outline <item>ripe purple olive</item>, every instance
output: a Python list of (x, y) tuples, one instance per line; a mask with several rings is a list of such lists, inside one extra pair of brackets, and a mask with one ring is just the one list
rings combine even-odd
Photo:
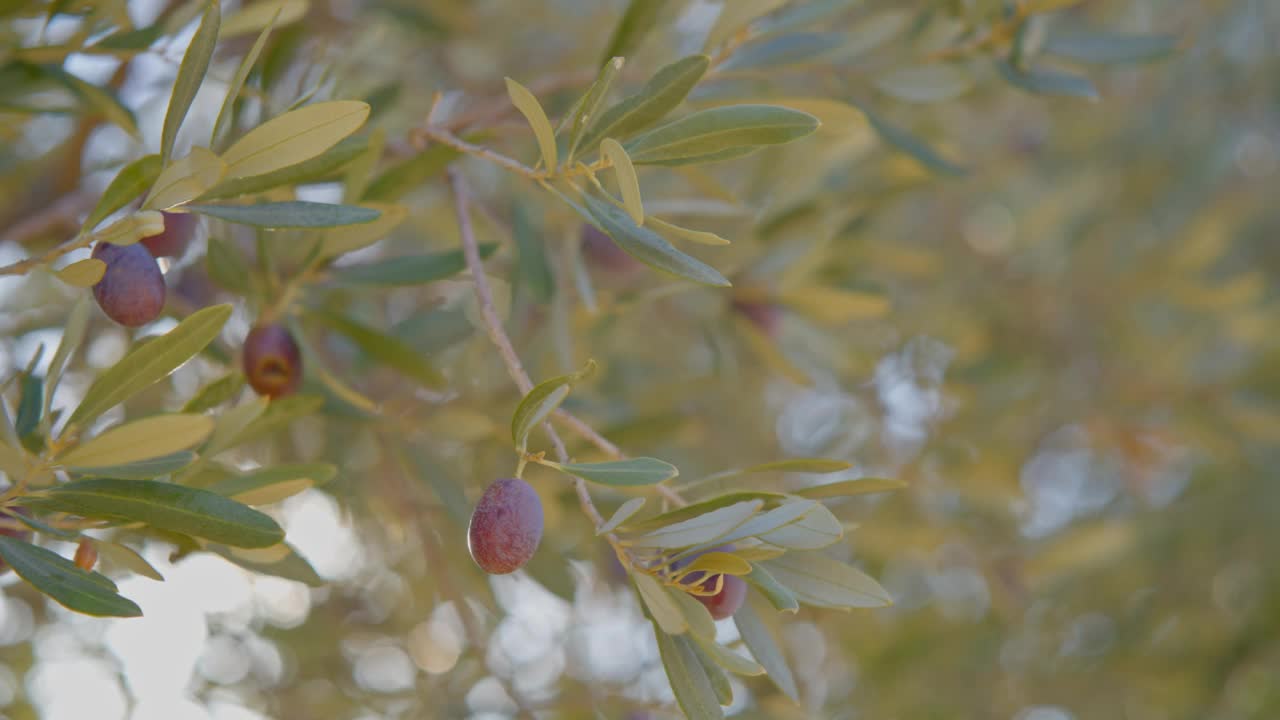
[(607, 235), (591, 224), (584, 223), (580, 230), (581, 253), (589, 265), (611, 273), (622, 275), (631, 273), (641, 268), (641, 263), (623, 250)]
[(535, 553), (543, 532), (543, 509), (539, 496), (529, 484), (519, 478), (504, 478), (494, 482), (487, 488), (473, 511), (468, 528), (468, 549), (473, 559), (480, 568), (491, 574), (508, 574), (524, 566)]
[(176, 258), (183, 255), (193, 239), (199, 221), (196, 215), (188, 213), (180, 213), (162, 212), (164, 223), (164, 230), (159, 234), (143, 238), (139, 241), (155, 258), (166, 257)]
[(99, 242), (93, 250), (92, 257), (103, 261), (106, 267), (103, 277), (93, 288), (95, 299), (105, 314), (114, 321), (127, 327), (137, 327), (156, 319), (163, 309), (166, 293), (164, 278), (155, 259), (147, 249), (139, 244), (122, 246)]
[(242, 356), (242, 368), (248, 382), (257, 394), (272, 398), (289, 395), (297, 390), (302, 380), (302, 359), (300, 350), (289, 331), (280, 324), (256, 325), (245, 338)]
[[(692, 595), (707, 608), (714, 620), (722, 620), (732, 616), (743, 605), (748, 587), (746, 582), (739, 577), (725, 574), (719, 591), (710, 595)], [(694, 585), (703, 590), (710, 591), (715, 589), (718, 574), (708, 575), (701, 571), (695, 571), (684, 577), (681, 582), (686, 585)], [(697, 557), (710, 552), (731, 552), (733, 548), (732, 544), (713, 548), (679, 560), (672, 564), (672, 570), (679, 570), (691, 564)]]

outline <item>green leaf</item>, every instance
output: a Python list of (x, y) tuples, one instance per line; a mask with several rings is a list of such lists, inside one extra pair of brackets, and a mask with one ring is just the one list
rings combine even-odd
[(577, 463), (555, 464), (554, 466), (567, 473), (598, 484), (621, 487), (653, 485), (678, 476), (679, 471), (675, 466), (658, 459), (646, 457), (639, 457), (622, 460), (594, 463)]
[(217, 406), (234, 398), (245, 385), (245, 377), (239, 372), (232, 372), (202, 387), (182, 408), (182, 412), (187, 413), (203, 412)]
[[(715, 544), (726, 544), (776, 531), (789, 524), (798, 522), (807, 514), (820, 508), (825, 510), (818, 502), (810, 500), (794, 500), (783, 504), (757, 515), (722, 537), (715, 539)], [(838, 530), (842, 527), (837, 522), (836, 526)]]
[(522, 450), (527, 447), (527, 438), (532, 429), (543, 422), (562, 402), (573, 385), (594, 373), (597, 366), (594, 360), (590, 360), (579, 370), (570, 374), (554, 377), (536, 385), (525, 394), (513, 413), (511, 427), (513, 443)]
[(208, 239), (205, 262), (209, 278), (223, 288), (246, 295), (249, 289), (250, 270), (243, 258), (230, 241), (211, 235)]
[(784, 107), (769, 105), (743, 104), (716, 107), (696, 112), (648, 131), (628, 142), (626, 148), (635, 164), (679, 165), (721, 158), (736, 157), (762, 146), (787, 143), (811, 134), (819, 127), (819, 120), (810, 114)]
[(68, 467), (104, 467), (128, 464), (160, 457), (191, 448), (203, 442), (213, 430), (214, 422), (210, 417), (197, 414), (168, 414), (149, 417), (114, 427), (58, 456), (58, 463)]
[(844, 529), (839, 520), (824, 506), (818, 504), (795, 521), (768, 532), (757, 534), (757, 538), (772, 545), (793, 550), (816, 550), (836, 543), (843, 537)]
[(189, 45), (179, 68), (163, 124), (160, 153), (163, 165), (169, 163), (178, 132), (207, 72), (217, 41), (221, 19), (220, 0), (209, 0), (198, 28)]
[(590, 122), (579, 146), (590, 151), (603, 137), (625, 138), (658, 122), (681, 103), (705, 73), (709, 65), (709, 58), (704, 55), (693, 55), (677, 61), (659, 70), (638, 93), (626, 98), (599, 115), (595, 122)]
[(143, 613), (135, 603), (115, 593), (115, 584), (98, 573), (86, 572), (70, 561), (51, 551), (8, 536), (0, 535), (0, 555), (24, 580), (68, 609), (93, 616), (118, 617), (137, 617)]
[(650, 229), (636, 225), (626, 212), (608, 202), (589, 195), (584, 195), (589, 214), (613, 240), (627, 253), (638, 260), (657, 269), (698, 283), (720, 287), (727, 287), (732, 284), (717, 270), (675, 248), (667, 241)]
[(164, 582), (164, 577), (151, 564), (136, 551), (125, 545), (99, 539), (94, 540), (101, 557), (112, 563), (137, 574), (154, 580)]
[(229, 478), (206, 488), (211, 491), (249, 505), (267, 504), (278, 501), (310, 487), (322, 485), (330, 481), (337, 473), (337, 467), (327, 463), (280, 464), (243, 475)]
[(60, 382), (67, 363), (82, 342), (87, 329), (92, 308), (89, 294), (84, 294), (76, 302), (63, 326), (63, 332), (57, 349), (48, 368), (43, 414), (44, 422), (49, 423), (49, 413), (52, 403), (53, 395)]
[(954, 65), (937, 64), (933, 65), (904, 67), (893, 70), (876, 77), (874, 83), (879, 90), (899, 100), (915, 103), (934, 103), (952, 99), (965, 93), (972, 87), (973, 81), (970, 75)]
[(320, 258), (330, 258), (372, 245), (386, 237), (402, 224), (408, 215), (408, 208), (402, 205), (378, 203), (367, 203), (361, 207), (381, 213), (377, 220), (367, 223), (334, 228), (322, 232), (321, 245), (318, 254)]
[[(732, 704), (733, 698), (732, 686), (727, 674), (703, 648), (701, 644), (702, 638), (692, 634), (685, 637), (677, 638), (677, 642), (683, 641), (694, 653), (700, 665), (706, 674), (720, 705), (725, 706)], [(714, 638), (710, 641), (714, 644)]]
[(67, 468), (74, 474), (81, 477), (104, 477), (128, 479), (152, 479), (174, 473), (190, 465), (196, 458), (195, 453), (188, 451), (180, 451), (169, 454), (123, 464), (93, 467), (83, 467), (77, 466)]
[(631, 576), (641, 599), (650, 616), (665, 633), (673, 635), (684, 633), (688, 628), (684, 615), (671, 592), (656, 579), (642, 572), (634, 572)]
[(243, 557), (234, 553), (232, 549), (222, 545), (211, 544), (202, 549), (218, 555), (239, 567), (265, 575), (278, 577), (299, 582), (310, 587), (321, 587), (326, 584), (310, 564), (290, 546), (286, 545), (289, 552), (282, 559), (269, 563)]
[(167, 333), (135, 348), (112, 367), (98, 376), (86, 392), (84, 398), (68, 420), (68, 427), (86, 425), (102, 413), (163, 378), (203, 349), (216, 337), (231, 314), (231, 305), (223, 304), (202, 309), (192, 314)]
[(750, 597), (733, 616), (740, 635), (755, 659), (767, 672), (770, 679), (784, 695), (799, 703), (799, 695), (794, 676), (784, 655), (773, 634), (755, 608), (753, 602)]
[(849, 496), (883, 492), (901, 489), (907, 487), (906, 483), (900, 480), (868, 477), (842, 481), (814, 486), (797, 491), (795, 494), (812, 499), (818, 499)]
[(645, 532), (658, 529), (674, 523), (690, 519), (711, 511), (742, 502), (757, 500), (761, 502), (762, 507), (776, 505), (788, 500), (789, 496), (781, 493), (760, 491), (737, 491), (721, 495), (661, 514), (638, 523), (632, 530), (636, 532)]
[(624, 13), (615, 26), (601, 60), (602, 64), (607, 66), (612, 60), (620, 56), (628, 56), (639, 47), (645, 36), (651, 32), (664, 9), (670, 4), (668, 0), (631, 0)]
[(114, 123), (135, 139), (140, 139), (140, 135), (133, 112), (121, 102), (114, 91), (85, 81), (77, 76), (57, 67), (47, 67), (44, 69), (75, 94), (89, 110), (95, 111), (108, 121)]
[(225, 174), (226, 164), (216, 155), (207, 149), (195, 146), (185, 158), (172, 162), (163, 169), (152, 186), (143, 204), (143, 209), (162, 210), (186, 203), (199, 196), (218, 184)]
[(557, 150), (554, 129), (541, 105), (535, 96), (521, 84), (508, 77), (505, 79), (508, 95), (514, 105), (526, 119), (536, 138), (544, 167), (550, 172), (554, 172), (558, 166)]
[(711, 682), (697, 655), (687, 639), (665, 633), (655, 626), (654, 628), (661, 659), (678, 704), (688, 720), (718, 720), (724, 716)]
[(798, 612), (799, 603), (794, 593), (784, 586), (758, 563), (751, 563), (752, 571), (743, 578), (762, 593), (778, 611)]
[[(231, 118), (244, 83), (262, 51), (271, 32), (284, 9), (285, 2), (281, 1), (272, 13), (266, 25), (261, 31), (249, 51), (242, 59), (230, 82), (210, 135), (209, 147), (218, 147), (218, 141), (222, 128)], [(229, 36), (232, 28), (230, 21), (222, 30)], [(243, 11), (231, 17), (241, 15)], [(260, 3), (255, 9), (265, 4)]]
[(738, 472), (745, 474), (772, 472), (792, 472), (825, 474), (837, 472), (849, 469), (853, 465), (845, 461), (817, 458), (796, 458), (754, 465)]
[(1001, 76), (1012, 85), (1026, 91), (1037, 94), (1067, 96), (1096, 101), (1100, 99), (1097, 89), (1091, 80), (1086, 77), (1054, 70), (1038, 69), (1020, 69), (1001, 59), (996, 64)]
[[(426, 284), (454, 276), (466, 269), (465, 259), (461, 250), (452, 250), (424, 255), (394, 257), (370, 263), (333, 268), (330, 277), (335, 281), (343, 284), (382, 287), (412, 286)], [(479, 248), (482, 259), (491, 256), (498, 246), (494, 244), (483, 244)]]
[[(565, 155), (565, 165), (571, 165), (588, 125), (595, 120), (614, 80), (623, 67), (624, 57), (610, 57), (602, 66), (595, 80), (576, 104), (569, 118), (570, 132)], [(631, 5), (656, 5), (660, 3), (635, 0)]]
[(394, 369), (427, 388), (440, 388), (446, 384), (445, 378), (419, 353), (396, 337), (386, 334), (341, 315), (324, 311), (313, 311), (308, 314), (323, 322), (328, 326), (345, 336), (370, 357)]
[(279, 187), (292, 186), (326, 179), (331, 177), (367, 149), (368, 143), (364, 137), (348, 137), (325, 152), (306, 161), (264, 174), (246, 177), (224, 179), (199, 197), (200, 200), (222, 199), (260, 193)]
[(223, 38), (228, 38), (255, 33), (270, 27), (273, 23), (277, 26), (286, 26), (303, 18), (309, 7), (307, 0), (279, 0), (273, 3), (268, 0), (246, 5), (227, 17), (222, 29)]
[(628, 500), (619, 507), (608, 520), (597, 529), (595, 534), (598, 536), (606, 534), (617, 528), (638, 512), (645, 505), (645, 498), (641, 497), (636, 497)]
[(773, 11), (786, 4), (787, 0), (734, 0), (734, 2), (726, 3), (722, 6), (716, 22), (708, 34), (704, 47), (707, 50), (717, 47), (734, 35), (740, 28), (756, 19)]
[(320, 155), (360, 128), (371, 110), (365, 102), (345, 100), (322, 102), (302, 107), (274, 118), (253, 129), (227, 149), (221, 156), (227, 167), (226, 177), (233, 178), (261, 175), (304, 162)]
[(691, 634), (704, 639), (714, 641), (716, 633), (716, 628), (714, 620), (705, 606), (691, 595), (678, 589), (664, 586), (665, 590), (679, 609)]
[(766, 68), (775, 68), (811, 62), (845, 46), (846, 38), (844, 34), (831, 32), (805, 32), (787, 34), (750, 43), (739, 48), (717, 68), (721, 71)]
[(730, 533), (757, 513), (764, 504), (759, 500), (750, 500), (737, 503), (705, 513), (684, 521), (674, 523), (639, 536), (626, 538), (627, 544), (637, 547), (683, 548), (712, 542)]
[(790, 552), (778, 558), (764, 561), (761, 565), (782, 584), (793, 592), (799, 601), (812, 606), (841, 609), (885, 607), (892, 604), (892, 599), (876, 581), (861, 571), (837, 561), (819, 552)]
[(741, 676), (757, 676), (765, 674), (765, 669), (755, 661), (730, 650), (713, 640), (708, 641), (693, 634), (692, 638), (700, 649), (705, 653), (706, 657), (719, 667)]
[(19, 400), (15, 418), (14, 428), (18, 438), (24, 440), (32, 436), (37, 430), (42, 418), (44, 395), (44, 379), (29, 372), (23, 374), (20, 386)]
[(191, 204), (186, 207), (191, 211), (234, 223), (266, 228), (320, 228), (373, 222), (382, 215), (378, 210), (357, 206), (331, 204), (303, 201), (285, 201), (241, 205)]
[(139, 51), (147, 49), (164, 35), (165, 28), (158, 23), (148, 27), (121, 31), (113, 34), (90, 46), (93, 49), (104, 51)]
[(105, 218), (120, 209), (146, 191), (159, 176), (162, 166), (159, 154), (152, 154), (138, 158), (120, 170), (102, 195), (82, 226), (82, 233), (92, 229)]
[(1149, 35), (1090, 30), (1051, 31), (1040, 50), (1044, 53), (1087, 63), (1107, 64), (1140, 63), (1161, 59), (1173, 53), (1179, 40), (1173, 35)]
[(29, 496), (28, 504), (87, 517), (129, 522), (140, 522), (158, 529), (201, 538), (235, 547), (258, 548), (274, 545), (283, 539), (284, 533), (271, 517), (210, 491), (162, 482), (118, 479), (90, 479), (70, 482), (44, 491), (39, 496)]
[(967, 169), (943, 157), (921, 140), (907, 131), (892, 124), (868, 110), (866, 106), (858, 105), (859, 109), (865, 114), (868, 121), (880, 137), (898, 149), (910, 155), (930, 170), (947, 175), (958, 176), (967, 174)]
[(645, 217), (638, 177), (626, 150), (615, 140), (606, 137), (601, 143), (601, 152), (612, 164), (626, 211), (637, 225), (643, 225)]
[(370, 183), (361, 196), (362, 201), (377, 201), (388, 202), (398, 200), (410, 191), (423, 185), (428, 181), (442, 174), (450, 162), (457, 158), (458, 151), (443, 145), (433, 145), (417, 155), (390, 167)]
[(545, 243), (531, 223), (526, 208), (517, 202), (512, 209), (512, 234), (518, 249), (517, 279), (518, 287), (529, 294), (535, 302), (547, 303), (554, 294), (554, 281), (545, 251)]

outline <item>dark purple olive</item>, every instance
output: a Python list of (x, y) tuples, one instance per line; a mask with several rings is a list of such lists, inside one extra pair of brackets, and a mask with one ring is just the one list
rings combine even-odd
[(183, 255), (194, 237), (199, 220), (196, 215), (188, 213), (180, 213), (162, 212), (164, 223), (164, 230), (159, 234), (143, 238), (139, 241), (155, 258), (166, 257), (177, 258)]
[[(725, 574), (719, 591), (710, 595), (692, 595), (707, 608), (713, 619), (720, 620), (730, 617), (741, 607), (746, 597), (747, 583), (739, 577)], [(700, 589), (709, 591), (715, 588), (718, 575), (707, 576), (703, 571), (694, 571), (680, 580), (682, 584), (696, 586)], [(679, 560), (672, 564), (672, 570), (679, 570), (687, 566), (703, 554), (714, 552), (731, 552), (733, 548), (732, 544), (712, 548)]]
[(92, 257), (103, 261), (106, 267), (103, 277), (93, 288), (95, 299), (105, 314), (114, 321), (124, 326), (135, 327), (143, 325), (156, 319), (163, 309), (166, 293), (163, 275), (155, 259), (147, 249), (139, 244), (122, 246), (99, 242), (93, 250)]
[(641, 267), (641, 263), (623, 250), (607, 235), (591, 224), (583, 223), (580, 234), (582, 255), (588, 265), (614, 274), (626, 274), (636, 271)]
[(468, 528), (468, 549), (473, 559), (481, 569), (490, 574), (507, 574), (519, 569), (529, 561), (537, 549), (543, 530), (543, 509), (539, 496), (529, 484), (519, 478), (504, 478), (493, 482), (486, 490), (474, 509)]
[(275, 323), (255, 326), (246, 337), (243, 348), (242, 359), (243, 371), (251, 387), (260, 395), (272, 398), (288, 395), (296, 391), (301, 384), (303, 367), (300, 350), (289, 331), (284, 327)]

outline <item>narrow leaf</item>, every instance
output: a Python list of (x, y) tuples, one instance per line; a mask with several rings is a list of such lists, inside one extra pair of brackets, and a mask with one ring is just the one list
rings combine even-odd
[(138, 158), (120, 170), (104, 192), (82, 226), (82, 231), (92, 230), (98, 223), (136, 198), (152, 186), (160, 174), (162, 166), (159, 154), (152, 154)]
[(320, 587), (326, 584), (310, 564), (290, 546), (285, 544), (288, 551), (284, 557), (269, 563), (247, 558), (240, 554), (235, 553), (233, 548), (215, 544), (209, 544), (204, 549), (215, 554), (240, 567), (264, 575), (278, 577), (301, 583), (310, 587)]
[(182, 408), (182, 412), (187, 413), (202, 412), (211, 409), (232, 399), (243, 387), (245, 383), (245, 377), (239, 372), (232, 372), (202, 387)]
[(590, 360), (579, 370), (570, 374), (554, 377), (536, 385), (523, 397), (513, 413), (511, 427), (513, 443), (520, 449), (527, 447), (527, 438), (532, 429), (543, 422), (559, 405), (564, 399), (573, 385), (594, 373), (597, 367), (594, 360)]
[(660, 15), (669, 4), (669, 0), (630, 0), (625, 11), (614, 28), (602, 58), (601, 62), (606, 65), (619, 56), (629, 56), (639, 47), (643, 39), (655, 26)]
[(188, 47), (178, 71), (164, 120), (161, 139), (161, 160), (167, 165), (171, 157), (178, 132), (207, 72), (218, 38), (221, 13), (219, 0), (209, 0), (199, 26)]
[(884, 589), (873, 579), (857, 569), (839, 562), (819, 552), (790, 552), (778, 558), (762, 562), (762, 566), (782, 584), (791, 590), (802, 603), (819, 607), (843, 609), (883, 607), (892, 604), (892, 599)]
[(663, 527), (640, 536), (627, 538), (626, 542), (632, 546), (641, 547), (682, 548), (712, 542), (728, 534), (761, 510), (762, 502), (758, 500), (740, 502), (679, 522)]
[(807, 285), (781, 292), (777, 298), (792, 309), (818, 322), (831, 325), (841, 325), (855, 321), (877, 319), (886, 316), (891, 308), (889, 299), (879, 294), (860, 292), (818, 285)]
[(156, 179), (141, 208), (152, 210), (163, 210), (191, 201), (218, 184), (226, 172), (226, 164), (212, 152), (204, 148), (196, 147), (185, 157), (167, 166)]
[(258, 548), (274, 545), (283, 539), (284, 533), (272, 518), (251, 508), (210, 491), (168, 483), (142, 480), (90, 479), (67, 483), (47, 490), (31, 502), (44, 508), (89, 517), (128, 522), (140, 522), (155, 528), (197, 537), (236, 547)]
[(94, 539), (100, 555), (109, 562), (126, 569), (136, 574), (158, 581), (164, 581), (163, 575), (158, 571), (136, 551), (125, 545), (99, 539)]
[(366, 223), (334, 228), (323, 232), (319, 254), (323, 258), (331, 258), (369, 246), (388, 236), (400, 226), (408, 216), (408, 208), (402, 205), (379, 203), (366, 203), (361, 206), (381, 213), (377, 220)]
[(716, 22), (709, 32), (703, 49), (709, 50), (722, 44), (750, 22), (777, 9), (785, 4), (787, 0), (736, 0), (722, 6)]
[(706, 264), (678, 250), (652, 230), (635, 224), (628, 214), (608, 202), (586, 194), (585, 199), (589, 213), (607, 234), (626, 252), (647, 265), (697, 283), (727, 288), (731, 284), (720, 272)]
[(136, 348), (109, 369), (98, 376), (86, 392), (82, 401), (68, 420), (68, 427), (86, 425), (101, 414), (143, 389), (163, 378), (203, 349), (216, 337), (231, 314), (231, 306), (224, 304), (202, 309), (192, 314), (167, 333)]
[(758, 563), (751, 563), (751, 572), (743, 578), (765, 596), (775, 609), (793, 613), (798, 611), (799, 602), (793, 592), (783, 585)]
[(445, 385), (446, 380), (422, 355), (399, 339), (357, 322), (339, 314), (315, 310), (310, 315), (320, 320), (333, 329), (345, 336), (370, 357), (394, 369), (427, 388), (438, 388)]
[(275, 2), (256, 2), (242, 7), (227, 17), (222, 26), (222, 37), (228, 38), (255, 33), (269, 28), (273, 25), (281, 27), (291, 24), (303, 18), (309, 7), (307, 0), (279, 0)]
[(362, 137), (348, 137), (325, 152), (306, 161), (264, 174), (246, 177), (225, 179), (201, 195), (198, 199), (205, 200), (222, 199), (256, 194), (277, 188), (328, 180), (368, 149), (368, 141)]
[(0, 535), (0, 556), (14, 569), (17, 574), (37, 589), (70, 610), (94, 616), (119, 617), (136, 617), (142, 614), (140, 608), (133, 602), (117, 594), (113, 583), (98, 573), (86, 572), (70, 561), (51, 551), (8, 536)]
[(730, 241), (711, 232), (692, 230), (663, 220), (649, 214), (645, 221), (649, 227), (667, 237), (672, 237), (700, 244), (714, 246), (729, 245)]
[[(466, 269), (465, 258), (459, 249), (424, 255), (393, 257), (371, 263), (334, 268), (330, 276), (335, 281), (343, 284), (379, 287), (391, 287), (421, 285), (455, 276)], [(498, 246), (494, 244), (484, 244), (479, 247), (482, 259), (491, 256)]]
[(799, 695), (794, 676), (785, 657), (772, 632), (760, 616), (749, 598), (733, 616), (740, 635), (755, 659), (766, 671), (772, 682), (788, 697), (799, 703)]
[(443, 145), (436, 144), (429, 147), (421, 153), (391, 166), (371, 182), (361, 195), (362, 201), (377, 201), (388, 202), (398, 200), (404, 195), (443, 173), (448, 164), (458, 157), (458, 151)]
[(298, 164), (322, 154), (362, 126), (371, 110), (365, 102), (347, 100), (322, 102), (299, 108), (272, 119), (254, 129), (228, 148), (221, 156), (227, 166), (226, 178), (235, 178), (260, 175)]
[[(231, 118), (244, 83), (261, 53), (272, 30), (281, 17), (288, 0), (281, 0), (273, 10), (269, 19), (250, 49), (242, 59), (230, 82), (210, 135), (209, 147), (217, 147), (222, 128)], [(255, 10), (266, 5), (266, 3), (259, 3), (239, 11), (227, 20), (222, 29), (224, 37), (232, 36), (234, 27), (234, 19), (249, 10)], [(305, 0), (301, 3), (305, 9)]]
[(929, 103), (945, 101), (960, 96), (971, 88), (973, 83), (971, 75), (952, 65), (939, 64), (931, 65), (899, 68), (876, 77), (874, 83), (879, 90), (899, 100), (915, 103)]
[(843, 525), (825, 506), (817, 505), (795, 521), (785, 524), (774, 530), (757, 534), (756, 537), (766, 543), (791, 550), (814, 550), (826, 547), (837, 542), (843, 537), (844, 531)]
[(675, 639), (678, 642), (684, 642), (688, 648), (692, 650), (700, 665), (706, 674), (716, 696), (718, 703), (723, 706), (731, 705), (733, 701), (733, 691), (728, 675), (703, 648), (699, 641), (705, 641), (701, 637), (692, 634)]
[(534, 95), (522, 85), (508, 77), (505, 79), (508, 95), (514, 105), (527, 120), (536, 138), (544, 166), (548, 172), (554, 172), (558, 166), (557, 150), (554, 130), (544, 110)]
[(657, 458), (639, 457), (622, 460), (597, 463), (578, 463), (558, 464), (554, 466), (567, 473), (598, 484), (621, 487), (653, 485), (678, 476), (678, 468)]
[(106, 263), (96, 258), (87, 258), (68, 265), (56, 271), (55, 276), (61, 281), (74, 287), (87, 288), (97, 284), (102, 278), (106, 269)]
[(1034, 94), (1053, 95), (1080, 98), (1095, 101), (1100, 99), (1097, 88), (1089, 78), (1083, 76), (1055, 70), (1039, 69), (1020, 69), (1001, 59), (996, 64), (1001, 76), (1013, 86)]
[(765, 674), (765, 669), (751, 658), (745, 657), (717, 643), (713, 639), (709, 641), (695, 635), (693, 639), (699, 648), (718, 666), (732, 673), (743, 676), (757, 676)]
[(660, 656), (677, 702), (688, 720), (718, 720), (723, 718), (723, 711), (719, 703), (713, 686), (696, 654), (685, 639), (665, 633), (655, 627)]
[(1087, 63), (1110, 64), (1150, 62), (1170, 55), (1177, 47), (1177, 37), (1170, 35), (1148, 35), (1092, 30), (1052, 31), (1045, 40), (1041, 49), (1044, 53)]
[(750, 474), (772, 472), (791, 472), (824, 474), (848, 470), (852, 466), (849, 462), (835, 460), (815, 458), (797, 458), (755, 465), (735, 472), (735, 474)]
[(790, 142), (813, 133), (819, 126), (819, 120), (810, 114), (779, 106), (743, 104), (715, 107), (697, 112), (645, 132), (628, 142), (626, 148), (635, 164), (677, 165), (723, 158), (738, 157), (759, 147)]
[(638, 177), (626, 150), (615, 140), (606, 137), (601, 143), (601, 151), (612, 163), (615, 174), (621, 193), (624, 207), (636, 225), (643, 225), (645, 217)]
[(174, 473), (190, 465), (195, 459), (195, 453), (188, 451), (181, 451), (128, 463), (107, 466), (87, 467), (76, 466), (67, 468), (75, 475), (81, 477), (104, 477), (128, 479), (152, 479)]
[[(595, 80), (578, 103), (572, 116), (569, 139), (566, 152), (566, 165), (572, 163), (580, 143), (589, 124), (595, 120), (614, 80), (623, 67), (624, 57), (612, 57), (604, 63)], [(660, 4), (643, 0), (633, 0), (632, 7), (639, 5), (647, 6)]]
[(694, 55), (679, 60), (659, 70), (639, 92), (626, 98), (599, 115), (595, 121), (589, 123), (579, 147), (590, 150), (604, 137), (625, 138), (658, 122), (681, 103), (705, 73), (709, 65), (709, 58), (704, 55)]
[(716, 634), (715, 622), (706, 607), (691, 595), (678, 589), (664, 586), (665, 590), (679, 609), (691, 634), (703, 639), (714, 641)]
[(207, 488), (211, 491), (249, 505), (259, 505), (278, 501), (311, 487), (325, 484), (337, 474), (337, 467), (326, 463), (304, 463), (300, 464), (284, 464), (261, 469), (244, 475), (226, 479)]
[(368, 223), (380, 218), (381, 212), (375, 209), (358, 206), (332, 204), (302, 201), (286, 201), (243, 205), (193, 204), (186, 207), (191, 211), (230, 222), (265, 228), (319, 228)]
[(657, 580), (642, 572), (635, 572), (631, 576), (646, 609), (663, 632), (673, 635), (684, 633), (688, 628), (684, 615), (672, 594)]
[(871, 112), (864, 106), (859, 106), (872, 126), (880, 137), (898, 149), (910, 155), (927, 168), (936, 172), (948, 175), (959, 176), (967, 173), (967, 169), (944, 157), (924, 142), (907, 131), (892, 124), (878, 115)]
[(797, 491), (796, 494), (811, 499), (822, 499), (836, 497), (852, 496), (898, 490), (908, 486), (904, 481), (894, 479), (876, 478), (860, 478), (813, 486)]
[(619, 507), (609, 519), (597, 529), (595, 534), (598, 536), (606, 534), (613, 531), (642, 509), (645, 503), (645, 498), (641, 497), (636, 497), (628, 500)]
[(141, 419), (112, 428), (60, 455), (57, 460), (66, 467), (103, 467), (127, 464), (161, 457), (193, 447), (203, 442), (213, 430), (214, 422), (207, 416), (195, 414), (168, 414)]

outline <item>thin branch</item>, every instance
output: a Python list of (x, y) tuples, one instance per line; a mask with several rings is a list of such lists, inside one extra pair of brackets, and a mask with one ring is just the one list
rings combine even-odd
[[(470, 219), (468, 190), (462, 177), (456, 168), (450, 167), (448, 171), (465, 259), (473, 281), (473, 286), (487, 333), (502, 357), (509, 375), (524, 395), (534, 386), (503, 328), (501, 320), (496, 311)], [(596, 528), (603, 524), (604, 520), (590, 496), (585, 481), (580, 478), (574, 478), (574, 484), (581, 506)], [(560, 463), (568, 462), (569, 457), (563, 441), (549, 422), (543, 426), (551, 440)]]

